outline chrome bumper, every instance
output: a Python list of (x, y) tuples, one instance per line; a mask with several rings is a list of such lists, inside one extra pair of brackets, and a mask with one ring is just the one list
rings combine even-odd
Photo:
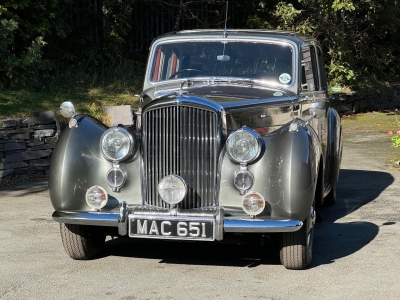
[(52, 216), (54, 220), (60, 223), (65, 223), (82, 225), (105, 226), (114, 227), (118, 227), (118, 214), (114, 213), (87, 212), (65, 211), (55, 211)]
[[(303, 224), (300, 220), (283, 220), (261, 219), (249, 219), (228, 217), (226, 218), (223, 217), (223, 211), (221, 208), (210, 213), (216, 218), (216, 240), (222, 240), (223, 236), (223, 232), (240, 233), (261, 233), (284, 232), (293, 232), (299, 230)], [(118, 233), (122, 236), (127, 235), (128, 227), (128, 216), (129, 214), (127, 205), (124, 201), (119, 208), (119, 212), (65, 212), (55, 211), (52, 216), (55, 221), (62, 223), (66, 223), (82, 225), (106, 226), (113, 227), (118, 227)], [(146, 209), (139, 208), (132, 211), (130, 213), (149, 216), (153, 213), (160, 215), (182, 216), (187, 216), (189, 220), (191, 215), (196, 216), (193, 212), (190, 214), (176, 210), (156, 212)]]
[(224, 226), (224, 232), (249, 233), (257, 233), (280, 232), (293, 232), (299, 230), (303, 224), (300, 220), (273, 220), (269, 219), (265, 220), (257, 219), (241, 219), (225, 218), (223, 228)]

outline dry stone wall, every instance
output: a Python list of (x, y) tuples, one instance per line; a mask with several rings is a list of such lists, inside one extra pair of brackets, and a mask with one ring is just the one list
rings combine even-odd
[(4, 180), (16, 177), (31, 177), (39, 175), (46, 175), (50, 165), (50, 158), (60, 132), (60, 124), (54, 111), (35, 113), (33, 117), (22, 119), (14, 119), (0, 120), (0, 180)]
[(356, 113), (360, 113), (372, 111), (400, 110), (400, 85), (398, 85), (385, 89), (367, 89), (351, 93), (338, 93), (333, 95), (334, 99), (331, 102), (331, 106), (335, 108), (341, 115), (347, 115)]

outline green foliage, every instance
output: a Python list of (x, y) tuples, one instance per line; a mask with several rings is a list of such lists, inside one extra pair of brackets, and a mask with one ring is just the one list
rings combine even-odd
[(331, 7), (335, 11), (345, 10), (348, 11), (353, 11), (356, 9), (353, 2), (348, 0), (334, 0)]
[(261, 1), (255, 14), (251, 14), (248, 18), (247, 25), (252, 28), (263, 28), (293, 30), (298, 32), (311, 34), (321, 42), (326, 56), (325, 62), (328, 69), (328, 78), (332, 85), (347, 86), (358, 88), (365, 86), (371, 83), (377, 84), (390, 84), (400, 80), (400, 27), (400, 6), (398, 0), (375, 1), (371, 0), (294, 0), (290, 1)]
[[(153, 38), (167, 28), (166, 24), (172, 23), (174, 29), (213, 28), (223, 28), (225, 21), (225, 0), (184, 1), (180, 0), (89, 0), (4, 0), (0, 6), (0, 86), (15, 88), (25, 85), (40, 88), (61, 84), (65, 85), (65, 81), (78, 82), (79, 88), (81, 81), (90, 86), (100, 85), (105, 86), (116, 79), (122, 78), (120, 86), (136, 85), (143, 73), (142, 66), (137, 67), (143, 60), (135, 49), (140, 42), (146, 47), (142, 35), (151, 34)], [(373, 0), (248, 0), (244, 1), (229, 1), (228, 28), (254, 28), (291, 30), (314, 36), (321, 42), (325, 55), (328, 78), (331, 86), (350, 86), (354, 89), (373, 84), (386, 85), (400, 80), (400, 0), (377, 1)]]
[[(396, 147), (400, 147), (400, 134), (399, 136), (400, 130), (397, 130), (397, 135), (393, 135), (391, 138), (393, 147), (398, 148)], [(400, 123), (397, 116), (398, 116), (396, 113), (395, 117), (395, 121), (397, 129), (398, 128), (400, 127)], [(393, 131), (390, 130), (388, 133), (391, 135), (393, 134)]]
[(33, 40), (31, 46), (27, 47), (25, 52), (21, 52), (18, 57), (8, 49), (9, 44), (13, 41), (13, 31), (18, 28), (18, 23), (12, 20), (4, 19), (0, 21), (0, 45), (1, 49), (0, 56), (0, 88), (7, 84), (11, 86), (20, 84), (25, 86), (28, 80), (37, 80), (37, 77), (40, 72), (49, 68), (49, 62), (41, 59), (42, 55), (42, 47), (46, 44), (40, 36)]
[(42, 59), (44, 47), (47, 43), (45, 41), (45, 36), (50, 34), (51, 31), (59, 25), (59, 21), (55, 21), (55, 11), (57, 7), (58, 0), (8, 0), (2, 5), (0, 5), (0, 88), (4, 87), (15, 88), (21, 86), (29, 86), (36, 87), (41, 85), (40, 80), (49, 76), (48, 71), (52, 68), (50, 63), (47, 59)]
[(400, 136), (396, 135), (395, 135), (391, 137), (393, 147), (400, 147)]

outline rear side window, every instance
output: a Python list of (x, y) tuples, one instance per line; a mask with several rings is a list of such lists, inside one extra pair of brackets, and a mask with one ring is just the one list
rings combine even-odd
[[(319, 56), (317, 52), (318, 50), (313, 46), (308, 46), (303, 48), (302, 57), (302, 91), (313, 91), (321, 89), (321, 83), (320, 79), (321, 75), (321, 67), (323, 70), (323, 65), (321, 65)], [(322, 74), (325, 76), (325, 73)]]
[(313, 69), (313, 65), (311, 61), (311, 52), (310, 47), (305, 47), (304, 49), (303, 47), (302, 58), (302, 90), (305, 91), (314, 91), (315, 89), (315, 81)]

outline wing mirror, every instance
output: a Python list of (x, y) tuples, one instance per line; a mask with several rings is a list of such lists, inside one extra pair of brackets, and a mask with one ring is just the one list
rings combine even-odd
[(309, 109), (310, 115), (311, 115), (318, 119), (319, 118), (321, 118), (325, 116), (325, 113), (326, 111), (324, 103), (318, 102), (314, 103), (312, 103), (310, 108)]
[(314, 102), (316, 103), (312, 103), (309, 109), (310, 117), (306, 122), (305, 125), (308, 125), (311, 121), (314, 118), (318, 119), (324, 117), (326, 112), (324, 103), (318, 102)]

